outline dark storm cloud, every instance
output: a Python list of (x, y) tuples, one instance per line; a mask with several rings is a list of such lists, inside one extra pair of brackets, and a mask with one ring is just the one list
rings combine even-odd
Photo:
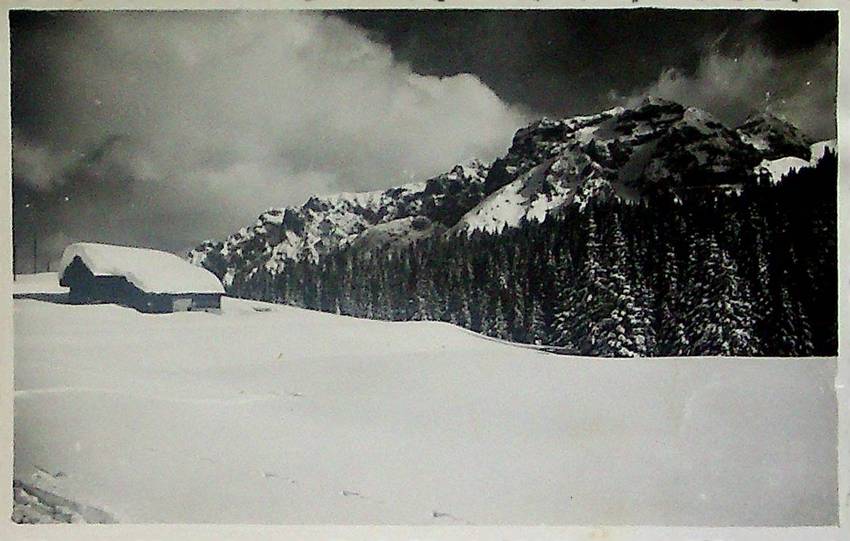
[(445, 11), (296, 13), (134, 12), (12, 12), (12, 58), (13, 172), (16, 244), (29, 244), (31, 230), (38, 229), (42, 250), (53, 258), (67, 241), (80, 239), (135, 244), (180, 251), (207, 237), (221, 237), (246, 224), (267, 207), (298, 204), (313, 193), (381, 188), (436, 174), (467, 158), (491, 159), (505, 151), (515, 130), (534, 117), (596, 112), (648, 91), (704, 107), (731, 123), (765, 104), (819, 136), (834, 135), (836, 14), (826, 13), (784, 13), (674, 10), (548, 11), (535, 12)]
[[(399, 58), (407, 60), (416, 71), (440, 75), (472, 70), (507, 103), (513, 103), (550, 116), (564, 116), (594, 112), (627, 100), (634, 94), (651, 91), (668, 91), (670, 96), (689, 105), (704, 106), (727, 122), (735, 122), (759, 106), (765, 92), (772, 90), (771, 107), (812, 129), (814, 137), (834, 136), (834, 100), (836, 85), (837, 14), (833, 12), (708, 11), (640, 9), (633, 10), (501, 11), (452, 12), (390, 11), (376, 15), (365, 12), (346, 12), (342, 16), (368, 30), (373, 38), (391, 45)], [(723, 101), (722, 77), (714, 71), (722, 70), (731, 75), (729, 91), (737, 95)], [(736, 58), (747, 61), (737, 66), (718, 66)], [(753, 99), (746, 99), (743, 88), (753, 84)], [(694, 90), (699, 100), (691, 104), (688, 92)], [(757, 68), (752, 79), (743, 66)], [(817, 87), (805, 86), (806, 81), (817, 81)], [(811, 123), (806, 113), (820, 118)], [(712, 86), (711, 90), (699, 87), (703, 82)], [(704, 94), (714, 94), (714, 99), (705, 99)], [(679, 84), (669, 84), (674, 77)]]
[(447, 11), (431, 12), (403, 11), (385, 12), (376, 17), (364, 12), (345, 13), (344, 17), (369, 30), (374, 38), (389, 43), (400, 58), (409, 62), (416, 71), (438, 75), (469, 71), (474, 72), (503, 99), (513, 103), (521, 103), (537, 111), (552, 115), (570, 115), (596, 110), (604, 105), (599, 97), (599, 88), (626, 90), (657, 76), (662, 66), (675, 65), (688, 69), (696, 66), (691, 60), (700, 47), (700, 37), (693, 34), (693, 26), (702, 26), (706, 35), (715, 35), (729, 25), (729, 17), (719, 12), (694, 12), (653, 10), (619, 11), (580, 10), (548, 11), (481, 11), (463, 12)]

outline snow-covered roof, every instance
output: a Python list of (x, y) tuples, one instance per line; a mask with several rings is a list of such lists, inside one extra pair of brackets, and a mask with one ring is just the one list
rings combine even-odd
[(67, 267), (78, 256), (95, 276), (122, 276), (141, 290), (152, 293), (224, 293), (223, 286), (217, 277), (206, 269), (196, 266), (173, 254), (156, 250), (95, 243), (75, 243), (68, 246), (62, 255), (60, 281)]

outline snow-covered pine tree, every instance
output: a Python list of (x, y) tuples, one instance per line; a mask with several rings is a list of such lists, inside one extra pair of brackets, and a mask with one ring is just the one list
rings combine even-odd
[(508, 333), (512, 341), (521, 342), (526, 342), (526, 337), (524, 304), (525, 298), (522, 285), (518, 282), (514, 282), (513, 287), (508, 289), (510, 294), (509, 303)]
[[(735, 261), (720, 247), (714, 234), (710, 233), (698, 237), (693, 250), (702, 257), (693, 259), (689, 273), (691, 280), (689, 296), (691, 309), (687, 312), (687, 326), (690, 344), (687, 355), (704, 355), (745, 356), (758, 354), (759, 348), (751, 302), (747, 297)], [(695, 266), (695, 262), (701, 260), (702, 266)]]
[(543, 345), (548, 343), (548, 336), (546, 332), (545, 319), (541, 301), (536, 301), (532, 299), (531, 304), (530, 316), (528, 319), (527, 330), (530, 343), (538, 345)]
[(434, 290), (434, 284), (427, 273), (421, 272), (417, 280), (415, 293), (417, 301), (417, 318), (420, 320), (433, 320), (437, 319), (436, 294)]
[(490, 317), (488, 323), (487, 334), (496, 338), (505, 339), (509, 339), (509, 330), (506, 315), (505, 304), (500, 293), (496, 292), (490, 296), (489, 311)]
[(689, 348), (689, 343), (684, 321), (683, 293), (681, 287), (679, 261), (672, 242), (667, 242), (659, 272), (658, 282), (660, 293), (659, 312), (658, 317), (660, 330), (657, 354), (667, 356), (673, 356), (684, 355)]
[(587, 285), (580, 278), (575, 271), (572, 258), (568, 250), (561, 250), (559, 259), (555, 260), (556, 267), (555, 276), (555, 290), (553, 306), (553, 332), (548, 342), (558, 347), (568, 354), (579, 354), (579, 340), (587, 328), (587, 314), (584, 308), (587, 294)]
[(764, 215), (756, 204), (750, 204), (746, 217), (746, 223), (750, 236), (749, 260), (753, 268), (749, 272), (749, 286), (752, 293), (753, 305), (753, 313), (756, 320), (756, 332), (761, 342), (771, 341), (772, 336), (771, 323), (774, 318), (773, 290), (775, 286), (772, 279), (772, 270), (770, 264), (769, 246), (771, 246), (770, 230), (767, 225)]
[(778, 276), (779, 290), (773, 301), (771, 328), (773, 332), (771, 339), (778, 354), (792, 356), (802, 356), (814, 354), (814, 346), (811, 326), (790, 269), (797, 268), (799, 262), (795, 251), (792, 246), (787, 252), (786, 263)]
[(787, 286), (782, 284), (779, 291), (777, 318), (774, 322), (775, 333), (774, 338), (774, 344), (777, 349), (776, 353), (780, 355), (795, 356), (805, 356), (813, 354), (814, 347), (812, 341), (811, 327), (799, 301), (793, 298)]
[(612, 213), (607, 246), (608, 257), (606, 282), (599, 284), (595, 298), (596, 306), (591, 312), (594, 318), (590, 323), (590, 337), (592, 348), (587, 354), (606, 356), (635, 357), (644, 356), (648, 353), (648, 342), (652, 339), (646, 335), (651, 331), (646, 323), (641, 303), (636, 294), (636, 288), (627, 271), (628, 263), (628, 251), (618, 215)]
[[(643, 232), (643, 222), (639, 220), (640, 214), (633, 209), (627, 216), (631, 221), (628, 229), (632, 234), (629, 239), (628, 245), (628, 253), (625, 258), (629, 279), (633, 285), (635, 293), (635, 316), (633, 322), (636, 337), (643, 337), (643, 343), (639, 345), (639, 356), (651, 356), (656, 354), (657, 344), (657, 319), (656, 315), (657, 295), (652, 283), (651, 257), (649, 255), (649, 246), (655, 247), (658, 243), (657, 237), (648, 237), (652, 232), (650, 228)], [(624, 233), (626, 228), (622, 225)], [(638, 211), (642, 210), (639, 206)]]

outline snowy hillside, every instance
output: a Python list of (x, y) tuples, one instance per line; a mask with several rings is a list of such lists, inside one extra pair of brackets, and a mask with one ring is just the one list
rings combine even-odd
[(810, 159), (805, 159), (795, 156), (787, 156), (771, 160), (767, 159), (763, 160), (757, 167), (755, 171), (757, 175), (765, 175), (769, 178), (771, 182), (776, 183), (793, 170), (798, 170), (805, 167), (814, 167), (824, 155), (827, 150), (834, 152), (836, 151), (836, 140), (827, 140), (812, 144), (809, 148)]
[(815, 162), (823, 158), (827, 150), (834, 152), (837, 152), (837, 139), (831, 139), (815, 143), (810, 147), (811, 155), (810, 162)]
[(428, 238), (446, 229), (438, 223), (434, 223), (424, 216), (402, 218), (379, 224), (364, 231), (351, 242), (351, 246), (355, 249), (369, 251), (378, 248), (404, 248), (420, 240)]
[[(50, 516), (141, 522), (404, 524), (729, 524), (742, 525), (833, 524), (837, 519), (833, 360), (666, 359), (612, 360), (557, 356), (488, 339), (441, 322), (375, 322), (226, 297), (221, 314), (187, 313), (148, 315), (114, 305), (76, 306), (26, 299), (15, 299), (15, 479), (21, 484), (21, 505), (44, 510), (45, 501), (73, 509)], [(55, 289), (55, 274), (19, 278), (17, 292)]]
[[(574, 201), (579, 187), (589, 185), (601, 176), (596, 169), (588, 173), (588, 169), (593, 167), (590, 161), (578, 162), (572, 156), (554, 160), (548, 160), (534, 167), (514, 181), (501, 188), (462, 217), (452, 231), (462, 231), (470, 233), (477, 230), (498, 234), (505, 227), (517, 227), (523, 219), (543, 222), (550, 212)], [(564, 173), (566, 178), (557, 183), (553, 182), (553, 174)], [(580, 181), (578, 177), (580, 172), (584, 178)], [(540, 189), (545, 184), (547, 189)]]

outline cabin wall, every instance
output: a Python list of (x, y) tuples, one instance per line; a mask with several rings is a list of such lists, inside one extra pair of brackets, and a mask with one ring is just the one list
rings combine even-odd
[(155, 302), (156, 306), (168, 307), (158, 311), (169, 311), (167, 312), (218, 310), (221, 305), (221, 294), (199, 293), (186, 293), (184, 294), (168, 294), (150, 295), (158, 297)]
[(220, 309), (221, 303), (221, 294), (215, 294), (194, 293), (180, 294), (166, 294), (144, 293), (143, 291), (142, 297), (132, 306), (140, 311), (150, 313), (168, 313), (180, 311), (195, 311), (216, 310)]
[(199, 293), (192, 295), (192, 310), (221, 309), (221, 294), (217, 293)]
[(168, 313), (173, 312), (172, 300), (170, 295), (161, 294), (143, 293), (141, 298), (137, 300), (133, 307), (142, 312), (151, 313)]
[(144, 293), (128, 281), (123, 276), (94, 276), (91, 272), (79, 258), (75, 258), (65, 271), (61, 284), (70, 288), (69, 299), (71, 303), (117, 303), (131, 306), (141, 301)]

